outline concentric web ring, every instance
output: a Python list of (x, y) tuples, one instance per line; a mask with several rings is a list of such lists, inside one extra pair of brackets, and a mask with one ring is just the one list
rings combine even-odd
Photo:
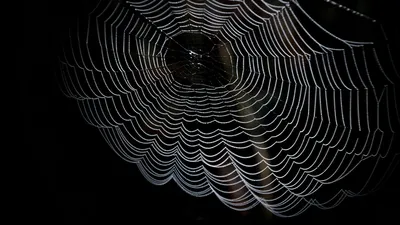
[[(399, 124), (395, 87), (400, 81), (383, 33), (381, 41), (350, 41), (332, 33), (309, 14), (298, 1), (270, 1), (178, 0), (172, 1), (144, 0), (140, 1), (100, 1), (84, 22), (78, 24), (77, 32), (71, 34), (69, 44), (60, 61), (62, 89), (67, 96), (76, 99), (83, 116), (88, 123), (98, 128), (108, 144), (122, 159), (136, 164), (146, 179), (157, 186), (173, 180), (186, 192), (199, 197), (214, 194), (227, 206), (236, 210), (248, 210), (260, 203), (277, 216), (296, 216), (312, 205), (325, 209), (335, 207), (348, 196), (358, 196), (375, 191), (390, 174), (398, 161), (398, 153), (392, 147)], [(378, 22), (365, 15), (332, 1), (320, 1), (328, 6), (333, 6), (373, 26), (379, 27)], [(358, 170), (362, 171), (351, 184), (343, 182)]]

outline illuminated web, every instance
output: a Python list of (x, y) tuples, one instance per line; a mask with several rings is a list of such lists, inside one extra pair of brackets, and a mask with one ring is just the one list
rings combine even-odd
[[(376, 190), (397, 164), (397, 154), (392, 147), (399, 121), (395, 90), (399, 77), (383, 38), (383, 42), (346, 40), (332, 33), (309, 14), (298, 1), (262, 1), (184, 0), (178, 1), (144, 0), (140, 1), (101, 1), (90, 14), (87, 21), (79, 24), (76, 34), (71, 32), (69, 46), (60, 62), (64, 94), (77, 100), (83, 116), (88, 123), (98, 128), (111, 148), (123, 159), (136, 164), (146, 179), (157, 186), (173, 180), (186, 192), (199, 197), (214, 194), (226, 205), (236, 210), (248, 210), (260, 203), (277, 216), (296, 216), (312, 205), (325, 209), (337, 206), (347, 196), (358, 196)], [(374, 26), (380, 26), (372, 18), (329, 0), (323, 4), (345, 11), (350, 15)], [(343, 182), (359, 169), (355, 182), (350, 184)]]

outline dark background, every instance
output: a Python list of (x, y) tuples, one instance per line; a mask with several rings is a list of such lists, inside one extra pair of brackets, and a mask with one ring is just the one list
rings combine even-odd
[[(55, 224), (92, 224), (100, 222), (111, 224), (148, 224), (154, 222), (184, 222), (190, 224), (212, 224), (222, 222), (226, 224), (338, 224), (347, 222), (361, 224), (399, 224), (399, 186), (396, 182), (399, 176), (399, 167), (395, 172), (389, 182), (381, 191), (365, 197), (347, 199), (338, 207), (332, 210), (324, 211), (312, 207), (300, 216), (288, 219), (274, 218), (267, 221), (263, 216), (262, 209), (258, 207), (244, 215), (226, 207), (214, 196), (203, 198), (192, 197), (182, 191), (173, 182), (161, 187), (152, 185), (143, 178), (135, 166), (124, 162), (109, 148), (96, 129), (86, 124), (80, 114), (74, 100), (65, 98), (59, 91), (55, 79), (57, 57), (60, 47), (60, 37), (65, 37), (64, 29), (74, 24), (77, 15), (87, 10), (81, 2), (64, 1), (26, 1), (21, 12), (24, 19), (22, 41), (17, 47), (17, 71), (20, 81), (20, 107), (23, 117), (23, 141), (31, 153), (29, 160), (33, 165), (26, 170), (30, 177), (22, 188), (29, 195), (27, 201), (23, 203), (29, 212), (26, 216), (30, 221)], [(381, 8), (377, 9), (377, 15), (389, 23), (395, 25), (398, 7), (380, 2)], [(392, 39), (398, 40), (398, 24), (393, 26)]]

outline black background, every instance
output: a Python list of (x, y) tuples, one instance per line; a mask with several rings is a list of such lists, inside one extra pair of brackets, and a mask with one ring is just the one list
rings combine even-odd
[[(213, 224), (222, 222), (226, 224), (338, 224), (342, 223), (373, 224), (399, 224), (399, 186), (396, 182), (399, 176), (399, 167), (395, 172), (386, 187), (377, 193), (365, 197), (348, 199), (338, 207), (332, 210), (324, 211), (312, 208), (300, 216), (288, 219), (274, 218), (267, 220), (263, 217), (262, 209), (258, 207), (245, 215), (227, 208), (214, 196), (203, 198), (192, 197), (183, 192), (173, 182), (161, 187), (152, 185), (145, 180), (134, 165), (124, 162), (109, 148), (96, 129), (86, 124), (80, 115), (74, 100), (65, 98), (59, 91), (55, 79), (57, 57), (60, 47), (60, 37), (66, 37), (63, 30), (74, 23), (77, 14), (85, 12), (84, 4), (65, 0), (61, 1), (26, 1), (21, 12), (24, 18), (22, 44), (16, 46), (17, 72), (20, 78), (20, 109), (23, 115), (23, 141), (31, 152), (29, 160), (33, 166), (26, 171), (32, 176), (22, 188), (29, 196), (26, 206), (29, 212), (28, 219), (53, 224), (92, 224), (100, 222), (111, 224), (146, 224), (154, 222), (183, 222), (191, 224)], [(382, 3), (382, 9), (390, 10), (380, 15), (397, 16), (398, 7)], [(396, 18), (384, 18), (389, 22), (396, 23)], [(397, 35), (393, 32), (394, 40), (399, 40)]]

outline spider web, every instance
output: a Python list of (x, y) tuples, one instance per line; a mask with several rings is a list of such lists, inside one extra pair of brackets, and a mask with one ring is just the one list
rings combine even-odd
[[(69, 97), (76, 99), (82, 114), (87, 123), (98, 128), (108, 144), (122, 159), (136, 164), (146, 179), (157, 186), (173, 180), (187, 193), (199, 197), (215, 194), (225, 205), (236, 210), (248, 210), (260, 203), (275, 215), (284, 217), (298, 215), (312, 205), (325, 209), (335, 207), (347, 197), (359, 196), (377, 190), (397, 164), (398, 154), (392, 148), (399, 122), (395, 88), (400, 79), (386, 44), (385, 35), (379, 23), (370, 17), (333, 1), (320, 1), (326, 6), (341, 10), (379, 30), (383, 38), (365, 41), (350, 41), (333, 34), (306, 11), (298, 1), (257, 1), (189, 0), (173, 1), (146, 0), (142, 1), (100, 1), (84, 23), (78, 23), (76, 32), (71, 32), (68, 47), (59, 61), (63, 92)], [(351, 176), (357, 172), (357, 178)]]

